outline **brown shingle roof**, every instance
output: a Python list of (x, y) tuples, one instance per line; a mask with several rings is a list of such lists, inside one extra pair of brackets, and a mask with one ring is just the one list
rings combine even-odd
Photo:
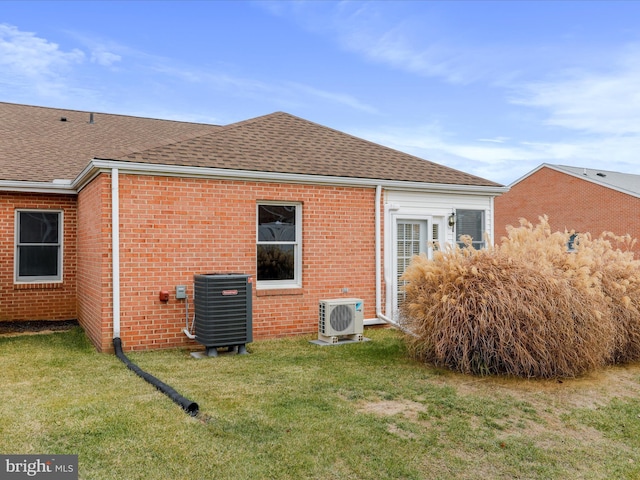
[[(499, 186), (499, 184), (409, 155), (282, 112), (275, 113), (225, 126), (217, 126), (104, 114), (94, 114), (95, 124), (89, 124), (89, 112), (84, 112), (0, 103), (0, 180), (23, 180), (50, 181), (56, 178), (74, 179), (92, 158), (158, 164), (203, 167), (264, 172), (331, 176), (477, 186)], [(66, 116), (67, 122), (59, 121)]]
[(170, 145), (165, 145), (122, 157), (119, 159), (138, 162), (297, 174), (320, 175), (433, 183), (484, 186), (498, 186), (499, 184), (358, 138), (283, 112), (278, 112), (222, 127), (214, 132)]
[(0, 102), (0, 180), (20, 180), (49, 182), (54, 179), (74, 179), (94, 157), (113, 158), (133, 151), (137, 151), (169, 142), (174, 142), (216, 130), (219, 126), (98, 113), (94, 114), (94, 124), (89, 124), (90, 112), (21, 105)]

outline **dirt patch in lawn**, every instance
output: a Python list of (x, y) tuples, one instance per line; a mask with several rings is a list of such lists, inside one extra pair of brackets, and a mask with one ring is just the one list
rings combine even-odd
[(437, 384), (453, 386), (460, 395), (494, 395), (499, 392), (521, 401), (536, 404), (536, 399), (543, 400), (548, 407), (550, 401), (551, 405), (560, 408), (589, 408), (593, 409), (609, 403), (613, 398), (636, 397), (640, 396), (640, 363), (606, 367), (576, 378), (549, 380), (544, 380), (495, 377), (472, 377), (454, 373), (445, 374)]
[[(501, 438), (508, 438), (514, 435), (519, 436), (525, 430), (541, 438), (550, 437), (552, 442), (557, 440), (554, 435), (559, 435), (566, 441), (577, 443), (585, 441), (597, 444), (604, 442), (602, 433), (592, 428), (566, 421), (563, 416), (575, 409), (595, 410), (609, 404), (613, 399), (636, 398), (640, 397), (640, 364), (605, 367), (578, 378), (555, 380), (530, 380), (515, 378), (493, 377), (476, 377), (449, 372), (431, 377), (430, 381), (434, 386), (454, 388), (457, 394), (462, 397), (490, 398), (495, 397), (510, 398), (520, 403), (522, 407), (516, 407), (505, 423), (500, 419), (493, 420), (497, 423), (503, 423), (497, 435)], [(359, 411), (388, 418), (399, 417), (418, 425), (428, 425), (429, 421), (421, 414), (428, 410), (428, 405), (418, 400), (399, 399), (389, 400), (381, 399), (376, 401), (361, 402), (358, 406)], [(401, 428), (391, 421), (389, 430), (404, 436), (412, 436), (408, 433), (394, 431)], [(530, 416), (534, 412), (537, 420)]]
[(363, 403), (360, 407), (361, 412), (373, 413), (382, 416), (392, 416), (400, 414), (411, 420), (417, 420), (419, 413), (426, 410), (426, 407), (421, 403), (408, 400), (381, 400), (379, 401)]
[(24, 335), (43, 334), (69, 330), (78, 326), (77, 320), (66, 320), (62, 321), (10, 321), (0, 322), (0, 336), (13, 336)]

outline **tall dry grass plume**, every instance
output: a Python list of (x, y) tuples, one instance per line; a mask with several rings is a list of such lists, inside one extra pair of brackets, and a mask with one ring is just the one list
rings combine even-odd
[(408, 338), (410, 352), (420, 360), (466, 373), (486, 375), (499, 374), (541, 378), (572, 377), (610, 363), (640, 360), (640, 261), (633, 259), (631, 238), (606, 233), (593, 240), (589, 234), (580, 234), (573, 250), (568, 252), (568, 242), (574, 232), (552, 232), (546, 217), (541, 217), (537, 226), (522, 219), (520, 227), (509, 227), (508, 234), (498, 246), (474, 251), (468, 238), (466, 248), (450, 247), (435, 252), (432, 260), (418, 255), (404, 273), (403, 279), (408, 281), (405, 301), (401, 307), (409, 327), (417, 336)]

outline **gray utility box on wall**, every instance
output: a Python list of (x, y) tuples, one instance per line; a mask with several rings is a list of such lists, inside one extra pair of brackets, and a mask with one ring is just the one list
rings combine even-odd
[(252, 283), (250, 275), (230, 273), (213, 273), (211, 274), (198, 274), (194, 275), (195, 339), (206, 347), (208, 356), (217, 356), (217, 347), (238, 348), (238, 354), (246, 353), (246, 344), (252, 342)]

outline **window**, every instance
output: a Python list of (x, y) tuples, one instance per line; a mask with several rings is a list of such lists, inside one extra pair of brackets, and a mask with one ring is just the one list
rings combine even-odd
[(301, 204), (288, 204), (262, 203), (257, 205), (257, 280), (260, 286), (285, 287), (299, 287), (301, 283)]
[(15, 260), (17, 281), (60, 281), (62, 277), (62, 211), (52, 211), (18, 210), (16, 214), (16, 249)]
[(459, 247), (465, 247), (464, 243), (460, 241), (460, 236), (467, 235), (472, 238), (472, 244), (475, 249), (480, 249), (485, 246), (484, 237), (484, 211), (480, 210), (456, 210), (456, 239)]

